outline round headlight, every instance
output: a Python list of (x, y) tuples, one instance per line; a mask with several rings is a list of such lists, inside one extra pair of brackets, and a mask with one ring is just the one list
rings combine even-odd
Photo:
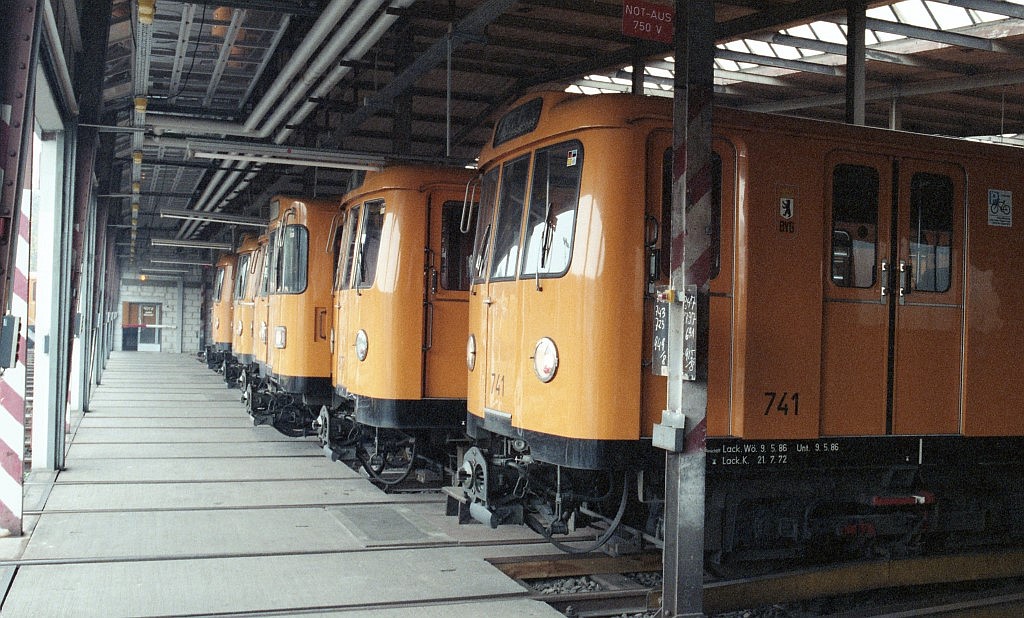
[(332, 326), (330, 330), (329, 339), (329, 348), (331, 353), (333, 354), (335, 350), (335, 332)]
[(268, 330), (268, 326), (265, 321), (261, 323), (259, 334), (260, 341), (266, 344), (267, 340)]
[(240, 319), (237, 323), (236, 328), (236, 332), (238, 336), (242, 335), (243, 329), (243, 323)]
[(557, 349), (554, 343), (550, 338), (544, 337), (539, 340), (535, 346), (534, 353), (532, 357), (534, 370), (537, 377), (544, 383), (550, 382), (554, 377), (557, 371), (558, 365), (558, 356)]
[(473, 371), (475, 367), (476, 353), (476, 343), (474, 334), (470, 334), (467, 341), (466, 352), (466, 362), (469, 371)]
[(357, 358), (361, 361), (364, 361), (368, 352), (368, 339), (365, 331), (361, 329), (356, 333), (354, 346)]
[(220, 322), (219, 317), (214, 317), (213, 325), (215, 329), (218, 328), (219, 328), (219, 324)]

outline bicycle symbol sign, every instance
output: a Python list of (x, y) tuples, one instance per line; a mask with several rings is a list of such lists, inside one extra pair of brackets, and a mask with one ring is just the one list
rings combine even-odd
[(1012, 198), (1012, 192), (1007, 190), (988, 189), (988, 224), (992, 226), (1005, 227), (1012, 227), (1012, 213), (1013, 209)]

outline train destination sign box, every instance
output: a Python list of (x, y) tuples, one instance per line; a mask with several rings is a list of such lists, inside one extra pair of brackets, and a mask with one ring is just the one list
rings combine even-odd
[(672, 44), (674, 35), (674, 9), (665, 6), (637, 0), (625, 0), (623, 6), (622, 32), (625, 35)]

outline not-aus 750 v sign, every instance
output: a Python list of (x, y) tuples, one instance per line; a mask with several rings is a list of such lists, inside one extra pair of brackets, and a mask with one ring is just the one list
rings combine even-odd
[(623, 9), (622, 34), (667, 43), (672, 43), (674, 34), (674, 10), (665, 6), (634, 0), (624, 0)]

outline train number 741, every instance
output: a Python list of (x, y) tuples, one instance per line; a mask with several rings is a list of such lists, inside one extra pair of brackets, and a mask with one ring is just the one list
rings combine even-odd
[(791, 393), (787, 392), (768, 391), (764, 393), (767, 403), (764, 413), (766, 417), (774, 412), (786, 416), (791, 414), (795, 416), (799, 414), (799, 393), (795, 392)]

